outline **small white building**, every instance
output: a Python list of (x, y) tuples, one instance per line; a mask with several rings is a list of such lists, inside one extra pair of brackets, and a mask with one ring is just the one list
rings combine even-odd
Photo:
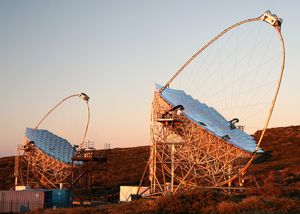
[[(137, 186), (120, 186), (120, 190), (119, 199), (120, 202), (127, 202), (131, 201), (131, 195), (133, 194), (137, 194), (138, 189), (139, 187)], [(143, 196), (149, 195), (150, 194), (150, 190), (149, 187), (141, 186), (143, 187), (140, 187), (139, 194), (141, 194)]]
[(30, 186), (15, 186), (15, 190), (17, 191), (21, 191), (31, 189)]

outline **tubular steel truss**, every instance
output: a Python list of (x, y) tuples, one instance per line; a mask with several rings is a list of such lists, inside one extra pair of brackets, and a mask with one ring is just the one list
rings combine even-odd
[[(282, 20), (268, 10), (259, 17), (245, 20), (237, 23), (227, 28), (211, 40), (186, 61), (159, 92), (155, 92), (154, 99), (152, 104), (151, 125), (151, 136), (152, 144), (149, 162), (149, 177), (151, 184), (151, 194), (165, 194), (190, 187), (203, 187), (211, 186), (220, 187), (226, 184), (230, 186), (233, 181), (239, 178), (240, 186), (243, 182), (242, 177), (255, 158), (265, 132), (269, 123), (276, 101), (279, 91), (284, 69), (285, 61), (285, 46), (281, 31)], [(200, 54), (213, 43), (229, 31), (248, 22), (263, 21), (271, 25), (278, 34), (282, 49), (282, 55), (281, 70), (279, 76), (278, 82), (269, 113), (262, 132), (257, 144), (255, 152), (249, 153), (235, 147), (223, 140), (206, 131), (192, 121), (186, 118), (182, 115), (172, 115), (172, 117), (166, 118), (166, 112), (170, 111), (173, 107), (166, 102), (161, 96), (161, 94), (184, 69)]]
[[(17, 150), (15, 161), (15, 186), (19, 185), (23, 185), (29, 186), (33, 188), (59, 188), (61, 184), (66, 186), (70, 185), (72, 177), (72, 169), (80, 166), (73, 166), (74, 164), (70, 164), (64, 163), (46, 154), (42, 151), (25, 137), (24, 141), (22, 145), (18, 145)], [(86, 104), (87, 108), (87, 120), (83, 137), (82, 142), (80, 142), (78, 150), (80, 150), (85, 142), (86, 135), (88, 130), (90, 118), (90, 110), (88, 102), (89, 98), (85, 93), (75, 94), (67, 97), (62, 100), (49, 111), (41, 120), (34, 129), (37, 129), (46, 118), (55, 110), (65, 102), (70, 99), (74, 97), (78, 97), (82, 99)], [(73, 155), (76, 156), (77, 152)]]
[[(77, 189), (84, 188), (85, 190), (90, 189), (97, 186), (106, 187), (107, 181), (107, 174), (108, 168), (107, 155), (110, 150), (102, 150), (101, 152), (94, 150), (87, 150), (83, 149), (75, 155), (72, 159), (72, 177), (70, 187), (72, 189), (76, 188)], [(94, 178), (96, 171), (99, 175), (101, 172), (101, 182), (100, 179), (96, 181)], [(83, 163), (80, 165), (76, 165), (75, 162), (78, 161)]]
[(15, 186), (19, 185), (28, 186), (35, 188), (40, 188), (42, 187), (51, 189), (55, 188), (59, 188), (60, 184), (67, 185), (68, 183), (68, 179), (70, 179), (72, 166), (71, 164), (66, 164), (53, 158), (49, 156), (44, 154), (42, 151), (32, 144), (30, 142), (26, 137), (23, 145), (19, 145), (17, 151), (18, 153), (16, 157), (16, 167), (15, 171), (16, 181)]
[(244, 151), (235, 147), (223, 140), (208, 132), (192, 121), (181, 115), (174, 115), (168, 118), (162, 116), (173, 107), (162, 98), (159, 92), (155, 92), (154, 99), (152, 105), (151, 128), (151, 139), (153, 144), (151, 148), (149, 167), (150, 171), (151, 193), (157, 193), (166, 194), (170, 192), (173, 193), (180, 189), (185, 189), (191, 187), (201, 187), (212, 186), (219, 187), (226, 184), (231, 184), (230, 178), (239, 173), (239, 170), (243, 168), (253, 154)]

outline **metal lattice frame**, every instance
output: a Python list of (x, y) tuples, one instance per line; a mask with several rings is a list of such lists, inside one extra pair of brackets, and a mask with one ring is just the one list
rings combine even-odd
[[(151, 184), (151, 194), (164, 194), (173, 193), (180, 189), (185, 189), (191, 187), (220, 187), (224, 185), (230, 185), (235, 179), (240, 178), (240, 182), (243, 182), (242, 177), (255, 158), (266, 129), (269, 123), (280, 87), (284, 68), (285, 56), (285, 48), (283, 38), (281, 32), (281, 20), (268, 11), (257, 18), (248, 19), (237, 23), (227, 28), (209, 42), (192, 56), (175, 74), (159, 92), (155, 92), (154, 98), (152, 103), (151, 126), (151, 138), (152, 144), (149, 162), (149, 177)], [(164, 100), (161, 94), (172, 82), (195, 58), (215, 41), (230, 30), (243, 24), (256, 21), (264, 21), (273, 26), (278, 34), (282, 47), (282, 65), (277, 87), (265, 126), (257, 144), (255, 152), (251, 153), (242, 150), (213, 135), (182, 115), (165, 120), (161, 120), (163, 114), (169, 111), (173, 107)]]
[(151, 138), (153, 145), (151, 149), (150, 161), (149, 165), (150, 171), (151, 193), (159, 192), (164, 194), (167, 192), (176, 192), (179, 188), (213, 186), (220, 186), (226, 183), (232, 177), (238, 173), (240, 169), (245, 166), (252, 154), (237, 148), (208, 132), (192, 121), (181, 115), (169, 121), (159, 121), (159, 118), (167, 111), (173, 107), (161, 97), (160, 92), (155, 92), (154, 99), (152, 104), (151, 133)]
[[(23, 144), (18, 146), (17, 151), (15, 162), (15, 185), (21, 185), (41, 187), (50, 188), (59, 188), (60, 184), (67, 185), (70, 183), (69, 179), (71, 179), (72, 169), (72, 164), (64, 163), (54, 158), (49, 156), (43, 152), (37, 147), (29, 142), (31, 141), (25, 137)], [(79, 146), (79, 150), (81, 149), (85, 141), (86, 136), (89, 124), (90, 116), (90, 109), (88, 104), (89, 98), (86, 94), (82, 93), (69, 96), (64, 99), (52, 108), (42, 119), (35, 128), (36, 130), (44, 120), (56, 109), (63, 103), (69, 99), (74, 97), (78, 97), (82, 98), (85, 102), (87, 106), (88, 112), (87, 117), (87, 121), (84, 134), (82, 141)]]
[[(28, 165), (28, 169), (33, 175), (41, 184), (44, 188), (58, 188), (60, 183), (67, 184), (67, 180), (71, 174), (71, 170), (72, 164), (66, 164), (51, 157), (45, 154), (39, 149), (35, 146), (29, 144), (28, 138), (26, 141), (28, 146), (24, 149), (23, 158), (27, 161)], [(26, 180), (28, 181), (28, 177)]]

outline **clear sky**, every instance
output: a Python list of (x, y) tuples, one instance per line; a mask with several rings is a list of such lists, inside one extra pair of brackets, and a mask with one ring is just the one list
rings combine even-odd
[(257, 17), (269, 9), (284, 19), (282, 30), (286, 44), (286, 69), (277, 105), (270, 126), (300, 125), (300, 99), (299, 86), (300, 76), (299, 72), (300, 62), (298, 55), (300, 48), (299, 35), (300, 31), (299, 22), (300, 1), (263, 1), (259, 0), (245, 1), (137, 1), (113, 1), (27, 1), (1, 0), (0, 5), (0, 89), (2, 93), (0, 117), (1, 125), (0, 156), (14, 155), (16, 146), (22, 142), (25, 127), (34, 127), (46, 112), (61, 99), (69, 95), (83, 91), (91, 97), (90, 103), (92, 116), (88, 139), (95, 142), (96, 148), (103, 148), (103, 143), (110, 143), (112, 147), (124, 147), (149, 145), (149, 129), (150, 107), (155, 82), (165, 83), (184, 62), (190, 56), (210, 39), (229, 25), (247, 18)]

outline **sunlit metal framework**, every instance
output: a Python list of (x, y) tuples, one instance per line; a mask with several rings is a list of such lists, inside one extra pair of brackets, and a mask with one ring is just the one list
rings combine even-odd
[(60, 184), (64, 186), (68, 185), (68, 179), (70, 178), (72, 166), (71, 164), (66, 164), (56, 159), (49, 156), (44, 153), (34, 145), (29, 143), (28, 139), (24, 139), (24, 145), (19, 145), (17, 152), (15, 168), (16, 186), (20, 185), (25, 186), (29, 186), (33, 188), (59, 188)]
[[(218, 187), (231, 186), (232, 182), (237, 181), (238, 185), (243, 185), (243, 177), (248, 168), (256, 157), (261, 142), (270, 120), (279, 90), (284, 68), (285, 56), (285, 51), (284, 42), (281, 33), (281, 28), (282, 20), (268, 11), (259, 17), (239, 22), (227, 28), (209, 42), (192, 56), (175, 74), (160, 91), (155, 92), (152, 104), (151, 121), (151, 138), (152, 144), (150, 152), (149, 167), (149, 175), (151, 194), (166, 194), (173, 193), (181, 189), (185, 189), (193, 187)], [(230, 144), (225, 140), (214, 135), (183, 115), (178, 115), (174, 114), (168, 118), (164, 116), (167, 112), (174, 108), (163, 98), (161, 94), (182, 71), (203, 51), (224, 34), (234, 28), (246, 23), (256, 21), (264, 21), (273, 26), (280, 37), (282, 48), (282, 65), (277, 87), (265, 126), (257, 143), (256, 149), (253, 153), (245, 151)]]
[[(101, 150), (101, 152), (92, 149), (88, 150), (82, 149), (72, 158), (72, 177), (71, 182), (68, 186), (72, 189), (77, 189), (84, 188), (85, 190), (90, 189), (94, 187), (106, 187), (107, 182), (108, 162), (107, 163), (109, 149)], [(101, 175), (101, 181), (95, 181), (94, 176), (96, 172)], [(82, 162), (82, 165), (79, 166), (75, 164), (76, 160)]]
[[(72, 173), (72, 169), (75, 167), (80, 167), (79, 165), (73, 166), (76, 163), (65, 163), (46, 154), (42, 151), (32, 142), (25, 136), (23, 144), (17, 146), (17, 152), (15, 160), (15, 186), (21, 185), (24, 186), (29, 186), (33, 188), (58, 188), (62, 185), (69, 185)], [(42, 119), (35, 128), (36, 130), (44, 120), (56, 109), (66, 101), (74, 97), (78, 97), (82, 98), (85, 102), (87, 106), (87, 120), (83, 137), (82, 141), (79, 146), (79, 151), (85, 142), (85, 140), (89, 124), (90, 116), (90, 110), (88, 102), (89, 98), (85, 93), (81, 93), (79, 94), (75, 94), (67, 97), (61, 101), (50, 110)], [(75, 152), (74, 157), (78, 154)]]
[(244, 151), (232, 145), (210, 133), (191, 120), (182, 115), (175, 115), (171, 118), (162, 118), (162, 115), (173, 107), (162, 98), (159, 92), (155, 92), (154, 99), (152, 105), (151, 133), (152, 145), (149, 165), (150, 171), (151, 193), (159, 192), (164, 193), (171, 192), (175, 192), (179, 189), (191, 187), (220, 186), (226, 184), (229, 178), (236, 174), (248, 161), (252, 154)]

